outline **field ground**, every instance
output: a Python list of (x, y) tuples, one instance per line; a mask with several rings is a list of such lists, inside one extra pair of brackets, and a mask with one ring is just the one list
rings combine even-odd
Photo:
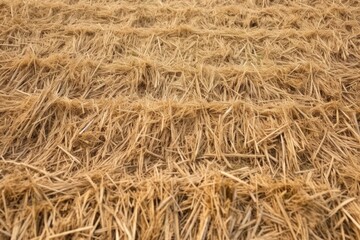
[(85, 0), (1, 0), (0, 5), (0, 239), (276, 239), (360, 239), (360, 2), (356, 0), (177, 0), (172, 1), (150, 0), (145, 1)]

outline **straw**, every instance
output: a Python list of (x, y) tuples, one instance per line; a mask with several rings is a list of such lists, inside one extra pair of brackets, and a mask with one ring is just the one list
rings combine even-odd
[(317, 239), (360, 239), (360, 2), (356, 0), (305, 0), (301, 1), (259, 0), (124, 0), (62, 0), (3, 0), (0, 4), (0, 239)]

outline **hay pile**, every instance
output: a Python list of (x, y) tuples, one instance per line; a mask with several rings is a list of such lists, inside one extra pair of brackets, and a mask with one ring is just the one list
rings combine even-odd
[(0, 4), (0, 239), (276, 239), (360, 239), (360, 3), (356, 0), (226, 0), (148, 1), (74, 0), (3, 0)]

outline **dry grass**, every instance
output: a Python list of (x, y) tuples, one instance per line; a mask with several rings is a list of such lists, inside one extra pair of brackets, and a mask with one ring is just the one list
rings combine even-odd
[(223, 0), (149, 1), (73, 0), (62, 1), (4, 0), (0, 2), (0, 239), (360, 239), (360, 3), (356, 0)]

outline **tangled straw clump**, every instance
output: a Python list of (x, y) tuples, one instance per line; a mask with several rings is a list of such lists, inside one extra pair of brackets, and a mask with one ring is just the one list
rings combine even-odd
[(74, 0), (60, 1), (2, 0), (0, 7), (0, 239), (360, 239), (360, 3), (356, 0), (285, 0), (226, 0), (148, 1)]

